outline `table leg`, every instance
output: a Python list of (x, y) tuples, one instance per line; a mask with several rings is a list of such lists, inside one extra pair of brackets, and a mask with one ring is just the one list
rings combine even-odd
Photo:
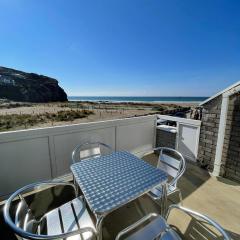
[(162, 191), (161, 206), (161, 214), (164, 218), (165, 217), (167, 208), (167, 184), (163, 184), (162, 187)]
[(96, 223), (97, 237), (98, 240), (102, 240), (102, 225), (104, 217), (103, 215), (97, 215), (96, 218), (97, 222)]

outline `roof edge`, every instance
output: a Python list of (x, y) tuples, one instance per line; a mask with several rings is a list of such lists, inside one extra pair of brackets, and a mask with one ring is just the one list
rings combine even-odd
[(199, 104), (201, 106), (205, 104), (210, 101), (226, 92), (227, 92), (233, 88), (234, 88), (240, 85), (240, 81), (237, 82), (231, 85), (225, 89), (217, 93), (211, 97), (210, 97), (204, 101)]

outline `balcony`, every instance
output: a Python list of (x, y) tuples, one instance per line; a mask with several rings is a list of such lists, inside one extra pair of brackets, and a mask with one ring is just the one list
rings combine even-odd
[[(86, 123), (68, 126), (62, 126), (49, 128), (2, 133), (0, 133), (0, 154), (1, 152), (0, 184), (1, 210), (5, 199), (10, 193), (27, 184), (43, 180), (56, 179), (71, 181), (72, 177), (70, 173), (71, 155), (71, 151), (77, 144), (87, 141), (100, 141), (106, 143), (116, 150), (127, 150), (140, 157), (156, 167), (157, 161), (157, 155), (153, 153), (153, 149), (156, 143), (156, 138), (157, 132), (156, 128), (157, 116), (146, 116), (140, 117), (91, 123)], [(188, 161), (187, 164), (187, 170), (178, 184), (183, 194), (183, 205), (206, 214), (212, 217), (231, 233), (233, 239), (240, 239), (239, 221), (240, 211), (240, 189), (239, 184), (221, 177), (217, 178), (213, 177), (205, 170), (199, 167), (196, 161), (198, 152), (198, 142), (201, 122), (166, 116), (159, 116), (160, 119), (168, 121), (175, 121), (177, 132), (175, 142), (175, 148), (182, 152)], [(120, 230), (136, 221), (147, 213), (160, 211), (159, 206), (151, 201), (147, 195), (142, 196), (142, 197), (115, 211), (107, 217), (104, 223), (103, 232), (104, 239), (113, 239)], [(71, 199), (73, 193), (61, 187), (52, 192), (47, 189), (40, 192), (32, 192), (28, 197), (30, 202), (32, 202), (32, 207), (36, 209), (38, 216), (47, 209), (60, 203), (53, 201), (53, 194), (61, 195), (61, 201)], [(183, 218), (178, 212), (174, 213), (169, 220), (179, 226), (179, 231), (188, 238), (191, 234), (191, 225), (196, 224), (191, 219)], [(2, 239), (17, 239), (4, 224), (1, 211), (0, 222), (0, 231)], [(173, 196), (167, 203), (178, 202), (177, 196)]]

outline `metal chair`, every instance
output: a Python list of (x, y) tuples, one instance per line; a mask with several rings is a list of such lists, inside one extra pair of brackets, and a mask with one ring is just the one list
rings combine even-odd
[[(179, 193), (179, 197), (181, 205), (182, 205), (182, 195), (181, 190), (177, 187), (177, 183), (180, 178), (184, 173), (186, 169), (186, 163), (184, 158), (181, 153), (173, 149), (164, 147), (160, 147), (153, 150), (158, 151), (160, 151), (157, 167), (164, 171), (165, 172), (169, 175), (170, 181), (167, 182), (166, 186), (167, 196), (177, 192)], [(163, 190), (162, 186), (159, 186), (154, 188), (147, 194), (156, 201), (161, 200), (161, 199), (163, 195)]]
[[(169, 215), (172, 209), (178, 209), (192, 217), (197, 218), (197, 219), (205, 222), (210, 225), (221, 234), (224, 240), (229, 240), (231, 239), (228, 233), (216, 222), (207, 216), (183, 207), (176, 205), (171, 205), (168, 209), (168, 211), (165, 219), (158, 214), (154, 213), (149, 214), (130, 226), (121, 231), (116, 237), (115, 240), (180, 240), (182, 239), (177, 232), (173, 228), (173, 226), (170, 226), (167, 222)], [(200, 239), (193, 236), (192, 240), (193, 239)], [(202, 239), (207, 239), (204, 235)], [(206, 227), (204, 231), (207, 231)]]
[(98, 142), (86, 142), (84, 143), (79, 145), (75, 147), (72, 153), (72, 163), (86, 159), (94, 157), (97, 157), (102, 155), (104, 151), (109, 153), (113, 151), (113, 149), (108, 145), (104, 143)]
[[(9, 197), (4, 207), (4, 218), (6, 223), (15, 233), (18, 239), (29, 239), (50, 240), (52, 239), (77, 240), (96, 239), (96, 230), (93, 222), (89, 214), (82, 197), (77, 197), (76, 187), (72, 183), (58, 182), (41, 182), (28, 185), (18, 190)], [(23, 194), (31, 190), (40, 189), (48, 187), (54, 187), (56, 186), (69, 186), (74, 189), (76, 197), (71, 201), (64, 204), (59, 207), (44, 214), (40, 219), (36, 219), (24, 198)], [(19, 202), (14, 213), (14, 218), (11, 217), (10, 212), (13, 210), (12, 203), (15, 198), (19, 198)]]

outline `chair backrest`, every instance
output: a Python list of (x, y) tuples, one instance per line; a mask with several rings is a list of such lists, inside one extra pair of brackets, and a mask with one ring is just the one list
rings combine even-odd
[[(92, 228), (86, 227), (79, 229), (53, 235), (47, 235), (43, 234), (39, 231), (41, 226), (42, 220), (37, 221), (32, 213), (32, 212), (24, 198), (24, 194), (30, 191), (43, 188), (57, 186), (66, 186), (64, 185), (71, 186), (74, 190), (77, 196), (76, 186), (74, 184), (66, 182), (58, 182), (54, 181), (52, 182), (46, 181), (44, 182), (34, 183), (23, 187), (15, 192), (9, 197), (4, 206), (3, 216), (6, 223), (14, 232), (18, 239), (24, 239), (22, 240), (31, 239), (51, 240), (56, 239), (70, 239), (70, 237), (85, 233), (91, 231), (95, 236), (95, 232)], [(13, 208), (13, 201), (19, 196), (19, 202), (16, 208)], [(15, 209), (14, 215), (9, 213)], [(54, 223), (52, 227), (54, 229)]]
[[(14, 232), (16, 235), (17, 239), (26, 240), (27, 240), (28, 233), (34, 235), (36, 234), (39, 222), (36, 219), (26, 201), (23, 195), (25, 191), (25, 189), (23, 188), (13, 193), (7, 201), (4, 207), (4, 217), (5, 221)], [(19, 200), (16, 206), (16, 208), (13, 208), (13, 206), (12, 201), (16, 198), (17, 198), (18, 196)], [(10, 210), (12, 210), (15, 209), (13, 213), (13, 218), (11, 218), (10, 214)], [(17, 233), (19, 232), (18, 231), (24, 234), (22, 235)]]
[[(176, 209), (186, 214), (191, 217), (191, 221), (189, 222), (188, 220), (188, 226), (186, 230), (185, 228), (184, 236), (185, 238), (190, 240), (190, 239), (194, 240), (195, 239), (201, 240), (212, 239), (218, 239), (231, 240), (231, 238), (228, 232), (224, 230), (222, 226), (206, 215), (204, 215), (200, 213), (184, 207), (177, 205), (174, 204), (169, 206), (166, 216), (167, 223), (170, 214), (173, 209)], [(221, 238), (219, 235), (220, 232)], [(174, 218), (175, 214), (173, 214)]]
[(37, 221), (32, 213), (32, 212), (22, 195), (19, 195), (20, 200), (17, 206), (17, 208), (15, 214), (15, 222), (16, 226), (28, 232), (35, 233), (37, 229)]
[(76, 146), (73, 151), (72, 154), (72, 163), (86, 159), (94, 157), (100, 156), (103, 154), (110, 153), (113, 151), (111, 147), (108, 145), (104, 143), (98, 142), (87, 142)]
[(177, 151), (174, 149), (164, 147), (160, 147), (156, 149), (156, 150), (160, 151), (159, 156), (158, 163), (157, 167), (164, 171), (165, 172), (171, 177), (172, 177), (171, 182), (170, 180), (169, 185), (176, 186), (178, 179), (182, 176), (186, 169), (186, 163), (184, 158), (181, 153)]
[[(203, 240), (210, 239), (206, 236), (206, 232), (213, 229), (207, 229), (205, 224), (204, 232), (199, 232), (193, 236), (192, 234), (189, 236), (184, 233), (179, 232), (177, 227), (171, 224), (169, 224), (167, 220), (172, 209), (178, 209), (192, 217), (196, 217), (200, 223), (203, 221), (211, 226), (221, 234), (224, 240), (230, 240), (231, 238), (227, 232), (216, 222), (207, 216), (186, 208), (182, 207), (178, 205), (170, 205), (165, 219), (160, 215), (155, 213), (151, 213), (145, 216), (141, 219), (119, 232), (115, 239), (116, 240), (172, 240), (191, 239), (195, 240), (196, 239)], [(209, 238), (212, 239), (221, 239), (219, 238)], [(197, 229), (192, 229), (196, 232)]]

